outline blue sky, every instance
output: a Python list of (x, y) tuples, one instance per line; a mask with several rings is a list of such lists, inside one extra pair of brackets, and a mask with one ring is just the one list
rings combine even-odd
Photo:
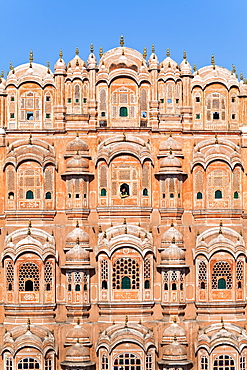
[(0, 70), (8, 71), (10, 60), (14, 66), (28, 62), (30, 48), (34, 54), (34, 62), (45, 64), (50, 61), (52, 68), (58, 57), (60, 48), (62, 47), (66, 63), (73, 58), (75, 49), (78, 45), (81, 58), (87, 59), (91, 41), (94, 45), (96, 57), (100, 46), (106, 51), (119, 45), (119, 38), (122, 33), (125, 38), (125, 45), (142, 51), (145, 45), (150, 55), (151, 45), (155, 43), (155, 50), (161, 62), (165, 57), (167, 48), (171, 49), (171, 57), (179, 63), (182, 61), (183, 51), (186, 50), (188, 59), (192, 66), (195, 62), (198, 68), (210, 64), (211, 54), (215, 54), (215, 64), (231, 69), (235, 65), (238, 73), (242, 72), (247, 79), (247, 0), (196, 0), (126, 0), (122, 1), (112, 0), (75, 0), (71, 1), (37, 0), (5, 0), (1, 2), (0, 31)]

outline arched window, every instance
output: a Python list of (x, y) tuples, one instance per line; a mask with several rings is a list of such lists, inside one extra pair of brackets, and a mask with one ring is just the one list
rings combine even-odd
[(145, 364), (145, 370), (151, 370), (153, 369), (152, 364), (152, 355), (150, 352), (148, 355), (147, 353)]
[(201, 359), (201, 366), (200, 370), (208, 370), (208, 358), (206, 356), (202, 356)]
[(80, 87), (77, 83), (77, 85), (75, 85), (74, 89), (75, 103), (80, 103)]
[(6, 275), (7, 287), (8, 291), (12, 291), (13, 287), (14, 279), (14, 267), (12, 263), (13, 262), (8, 262), (7, 264), (6, 271)]
[(31, 262), (26, 262), (21, 265), (19, 272), (19, 291), (39, 291), (39, 269), (37, 265)]
[(172, 283), (172, 290), (177, 290), (177, 284), (176, 283)]
[(234, 192), (234, 199), (238, 199), (239, 198), (239, 194), (236, 190), (236, 192)]
[(6, 365), (5, 369), (8, 370), (13, 370), (13, 362), (12, 358), (8, 357), (6, 359), (5, 365)]
[(165, 283), (164, 286), (164, 290), (168, 290), (168, 283)]
[(216, 190), (215, 193), (215, 199), (222, 199), (222, 191), (220, 190)]
[(75, 286), (75, 291), (80, 291), (80, 286), (81, 285), (77, 284)]
[(245, 356), (241, 356), (240, 359), (240, 370), (246, 370), (246, 357)]
[(45, 263), (44, 274), (44, 278), (45, 286), (47, 291), (51, 290), (52, 284), (52, 263), (48, 261)]
[(226, 289), (226, 282), (225, 278), (220, 278), (218, 281), (218, 289)]
[(134, 258), (129, 258), (125, 257), (116, 260), (113, 265), (112, 285), (113, 289), (139, 289), (140, 286), (139, 281), (140, 283), (139, 272), (139, 266), (137, 262)]
[(53, 370), (53, 361), (51, 356), (50, 356), (46, 358), (45, 361), (45, 370)]
[(103, 355), (102, 357), (101, 366), (102, 364), (101, 369), (104, 370), (108, 370), (109, 368), (109, 363), (108, 359), (106, 355)]
[(219, 118), (219, 112), (214, 112), (213, 114), (213, 118), (214, 120), (218, 120)]
[(144, 289), (150, 289), (150, 281), (149, 280), (145, 280), (144, 285)]
[(198, 275), (199, 287), (200, 289), (204, 289), (206, 288), (207, 276), (207, 267), (205, 262), (204, 261), (200, 261), (198, 267)]
[(106, 196), (106, 190), (107, 189), (103, 188), (101, 190), (101, 196)]
[(128, 115), (128, 108), (126, 107), (121, 107), (119, 112), (119, 116), (122, 117), (127, 117)]
[(121, 289), (131, 289), (131, 281), (129, 277), (128, 276), (124, 276), (121, 281)]
[(121, 184), (120, 189), (120, 193), (121, 197), (126, 197), (130, 195), (129, 189), (129, 185), (125, 183), (123, 184)]
[(34, 199), (34, 196), (33, 191), (29, 190), (26, 192), (26, 199)]
[(123, 353), (119, 355), (115, 358), (113, 362), (114, 366), (114, 370), (141, 370), (141, 361), (139, 357), (138, 357), (134, 354), (127, 352), (129, 353)]
[(213, 370), (235, 370), (235, 364), (233, 358), (228, 355), (220, 355), (214, 360), (213, 365)]
[(33, 291), (34, 289), (33, 285), (33, 281), (31, 280), (27, 280), (26, 279), (25, 284), (24, 290), (27, 291)]
[(25, 358), (19, 361), (17, 369), (19, 370), (20, 369), (30, 370), (33, 369), (40, 369), (40, 365), (38, 361), (36, 359), (32, 358)]
[(197, 199), (202, 199), (203, 197), (201, 192), (197, 192)]
[(72, 287), (71, 284), (68, 284), (68, 291), (72, 291)]
[(108, 287), (107, 281), (105, 280), (103, 280), (102, 283), (102, 289), (107, 289)]
[(232, 277), (231, 268), (229, 264), (227, 262), (223, 261), (219, 261), (214, 264), (213, 268), (212, 277), (212, 289), (232, 289)]
[(45, 199), (51, 199), (51, 192), (46, 192), (45, 197)]
[(14, 198), (14, 192), (9, 192), (8, 195), (8, 199), (13, 200)]
[(237, 264), (236, 272), (237, 288), (240, 289), (242, 288), (243, 279), (244, 263), (243, 261), (238, 261)]
[(145, 189), (143, 189), (143, 196), (148, 196), (148, 191), (145, 187)]

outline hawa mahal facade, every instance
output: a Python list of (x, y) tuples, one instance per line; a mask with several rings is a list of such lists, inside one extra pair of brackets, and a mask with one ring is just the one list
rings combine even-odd
[(0, 198), (0, 248), (1, 252), (0, 331), (1, 368), (5, 370), (27, 369), (52, 370), (247, 370), (246, 296), (247, 292), (246, 260), (247, 194), (247, 84), (241, 75), (239, 80), (234, 69), (230, 71), (216, 65), (212, 56), (211, 65), (192, 71), (185, 52), (181, 65), (172, 60), (168, 49), (166, 59), (159, 63), (154, 47), (148, 61), (146, 50), (142, 54), (125, 46), (121, 36), (120, 46), (103, 53), (102, 48), (97, 61), (92, 45), (87, 62), (82, 60), (77, 49), (74, 58), (66, 65), (61, 52), (52, 72), (49, 67), (34, 63), (32, 52), (29, 63), (10, 68), (7, 78), (0, 79)]

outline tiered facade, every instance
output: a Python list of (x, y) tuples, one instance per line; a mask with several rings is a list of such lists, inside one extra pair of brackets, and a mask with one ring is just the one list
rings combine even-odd
[(87, 61), (82, 61), (77, 48), (75, 57), (66, 65), (61, 53), (52, 73), (49, 67), (34, 63), (31, 55), (29, 63), (11, 69), (6, 79), (0, 80), (0, 190), (1, 302), (0, 309), (1, 367), (5, 370), (27, 369), (54, 370), (170, 370), (247, 370), (246, 298), (247, 290), (246, 262), (247, 192), (247, 83), (242, 77), (238, 80), (235, 72), (215, 65), (213, 57), (211, 65), (193, 71), (185, 55), (180, 65), (171, 59), (168, 50), (166, 59), (160, 63), (153, 49), (148, 62), (145, 55), (125, 46), (122, 38), (120, 46), (105, 53), (101, 50), (98, 62), (92, 47)]

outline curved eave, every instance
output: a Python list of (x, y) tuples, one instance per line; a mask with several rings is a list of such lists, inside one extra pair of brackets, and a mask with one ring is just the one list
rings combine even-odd
[(65, 176), (64, 177), (73, 175), (82, 176), (88, 176), (93, 177), (94, 175), (95, 174), (84, 171), (66, 171), (66, 172), (61, 174), (61, 176)]

